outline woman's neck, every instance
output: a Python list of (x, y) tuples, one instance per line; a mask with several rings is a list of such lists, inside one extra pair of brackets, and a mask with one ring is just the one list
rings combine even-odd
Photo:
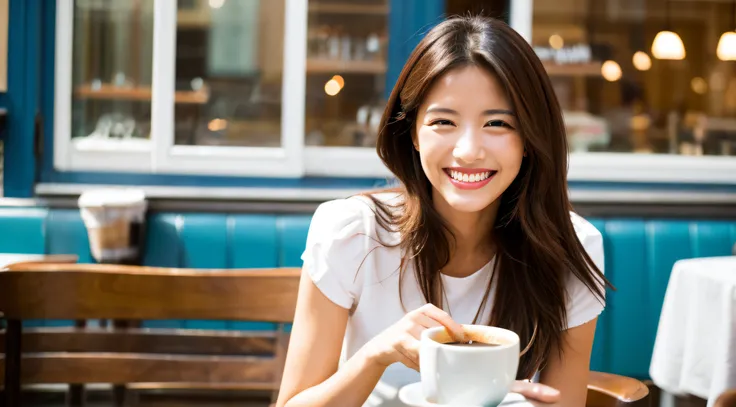
[(493, 243), (493, 230), (500, 202), (500, 199), (479, 212), (464, 212), (458, 211), (449, 206), (443, 198), (435, 199), (435, 208), (447, 223), (454, 237), (455, 244), (451, 249), (451, 260), (443, 270), (444, 274), (458, 277), (462, 277), (472, 274), (492, 259), (495, 254), (495, 247)]

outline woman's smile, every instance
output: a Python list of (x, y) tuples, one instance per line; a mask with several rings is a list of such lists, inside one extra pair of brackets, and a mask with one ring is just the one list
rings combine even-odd
[(456, 167), (443, 168), (445, 172), (453, 185), (460, 189), (480, 189), (489, 183), (497, 172), (498, 171), (484, 168), (475, 168), (475, 169)]

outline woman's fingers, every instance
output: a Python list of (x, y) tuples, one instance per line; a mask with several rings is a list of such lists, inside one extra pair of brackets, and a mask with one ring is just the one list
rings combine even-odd
[(398, 345), (397, 350), (400, 355), (402, 359), (401, 362), (408, 367), (413, 369), (419, 371), (419, 341), (413, 338), (407, 338)]
[(462, 325), (454, 321), (448, 313), (431, 304), (428, 304), (418, 309), (419, 313), (423, 314), (428, 317), (436, 321), (447, 329), (448, 332), (455, 342), (465, 342), (465, 333)]
[(443, 326), (443, 324), (423, 313), (417, 313), (415, 316), (414, 322), (424, 328), (430, 328)]
[(511, 391), (517, 393), (521, 394), (528, 399), (535, 400), (543, 403), (550, 404), (557, 403), (560, 399), (560, 392), (552, 387), (537, 383), (532, 383), (525, 381), (516, 381), (512, 386)]

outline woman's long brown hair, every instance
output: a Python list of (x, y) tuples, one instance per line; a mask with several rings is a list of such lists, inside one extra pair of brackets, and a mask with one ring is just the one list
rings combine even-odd
[(450, 70), (470, 65), (483, 67), (495, 76), (504, 87), (515, 112), (527, 154), (517, 177), (502, 195), (492, 235), (497, 249), (493, 276), (489, 285), (496, 284), (490, 321), (483, 322), (515, 331), (520, 336), (522, 348), (534, 338), (531, 349), (521, 357), (517, 378), (528, 378), (545, 365), (551, 352), (561, 352), (562, 334), (567, 325), (566, 304), (566, 279), (575, 276), (603, 301), (604, 295), (602, 283), (608, 284), (578, 239), (570, 217), (571, 206), (567, 194), (567, 160), (568, 148), (561, 110), (543, 65), (527, 42), (505, 23), (494, 19), (479, 17), (455, 17), (442, 22), (426, 35), (410, 56), (391, 94), (381, 122), (377, 145), (378, 155), (401, 183), (400, 192), (403, 196), (398, 209), (370, 195), (375, 205), (379, 227), (400, 232), (403, 256), (401, 273), (411, 261), (426, 301), (442, 307), (440, 271), (450, 260), (453, 237), (445, 222), (433, 206), (431, 185), (421, 167), (419, 153), (415, 150), (412, 139), (418, 107), (435, 80)]

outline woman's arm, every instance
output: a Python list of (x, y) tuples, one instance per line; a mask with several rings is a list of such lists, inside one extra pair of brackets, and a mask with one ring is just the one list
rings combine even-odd
[(378, 382), (385, 369), (381, 364), (373, 362), (364, 351), (358, 351), (338, 372), (338, 364), (348, 317), (348, 310), (333, 303), (319, 290), (305, 271), (301, 278), (294, 323), (292, 331), (278, 400), (277, 407), (317, 406), (358, 407), (364, 403)]
[(541, 373), (540, 382), (557, 389), (561, 394), (560, 405), (567, 407), (585, 407), (587, 395), (587, 386), (589, 378), (589, 366), (597, 318), (582, 325), (568, 329), (562, 334), (562, 353), (554, 352), (550, 355), (547, 365)]

